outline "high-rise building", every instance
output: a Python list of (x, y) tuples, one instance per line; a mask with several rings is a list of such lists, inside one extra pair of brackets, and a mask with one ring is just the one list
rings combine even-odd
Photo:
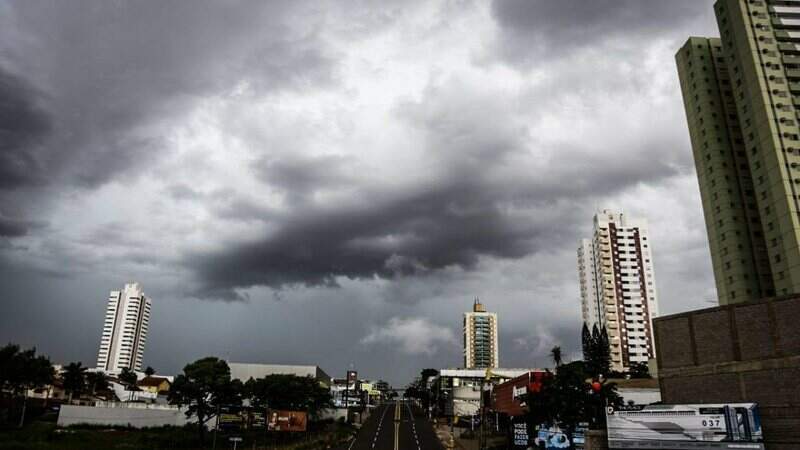
[(718, 0), (714, 6), (721, 38), (691, 37), (676, 55), (676, 59), (702, 199), (716, 283), (720, 304), (736, 303), (769, 296), (800, 293), (800, 129), (797, 124), (800, 111), (800, 2), (785, 0)]
[(125, 284), (123, 291), (111, 291), (107, 306), (106, 315), (97, 362), (98, 369), (108, 372), (117, 373), (126, 368), (136, 371), (142, 371), (143, 357), (149, 323), (151, 304), (151, 300), (146, 297), (138, 283)]
[(651, 249), (646, 222), (641, 219), (630, 218), (619, 212), (604, 210), (594, 215), (593, 238), (581, 240), (577, 253), (583, 318), (585, 324), (591, 329), (596, 325), (600, 329), (605, 328), (609, 338), (612, 370), (627, 371), (632, 363), (647, 363), (654, 355), (652, 319), (658, 315), (658, 309)]
[(473, 312), (464, 312), (464, 368), (499, 368), (498, 324), (497, 313), (486, 312), (484, 305), (476, 297), (473, 307)]

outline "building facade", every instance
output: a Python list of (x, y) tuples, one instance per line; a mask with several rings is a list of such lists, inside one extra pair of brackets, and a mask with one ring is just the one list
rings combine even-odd
[(464, 313), (463, 323), (464, 339), (464, 367), (468, 369), (479, 368), (499, 368), (498, 322), (496, 313), (488, 313), (476, 297), (473, 307), (473, 311)]
[(652, 333), (652, 319), (659, 314), (651, 249), (645, 220), (631, 218), (620, 212), (604, 210), (595, 214), (592, 239), (582, 239), (577, 253), (583, 318), (585, 324), (591, 329), (596, 325), (600, 330), (605, 326), (609, 339), (612, 370), (627, 371), (632, 363), (646, 363), (655, 356)]
[(111, 291), (107, 305), (106, 316), (98, 355), (97, 368), (105, 372), (118, 373), (126, 368), (136, 371), (142, 371), (143, 357), (149, 323), (151, 307), (151, 300), (146, 297), (138, 283), (125, 284), (123, 291)]
[(800, 2), (783, 0), (718, 0), (714, 6), (721, 38), (693, 37), (675, 54), (701, 193), (719, 301), (723, 305), (755, 300), (764, 297), (800, 293), (800, 129), (797, 124), (800, 101)]
[(270, 375), (291, 375), (299, 377), (308, 377), (316, 379), (323, 387), (330, 387), (332, 378), (323, 370), (319, 366), (311, 365), (292, 365), (230, 362), (226, 362), (230, 368), (231, 378), (245, 382), (251, 378), (256, 379), (263, 378)]

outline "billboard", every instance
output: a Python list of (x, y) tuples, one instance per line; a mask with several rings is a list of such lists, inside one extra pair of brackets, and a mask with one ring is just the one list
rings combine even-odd
[(307, 413), (302, 411), (269, 410), (267, 426), (269, 431), (303, 432), (307, 430)]
[(584, 449), (585, 439), (585, 434), (588, 427), (588, 423), (582, 422), (575, 426), (574, 432), (571, 440), (567, 433), (563, 431), (557, 426), (553, 426), (539, 425), (534, 442), (538, 448), (543, 448), (549, 450), (563, 449), (574, 450), (580, 450)]
[(244, 427), (245, 422), (245, 418), (240, 408), (231, 407), (221, 409), (218, 419), (218, 425), (220, 430), (238, 430)]
[(759, 414), (756, 403), (733, 403), (727, 404), (641, 405), (633, 405), (616, 408), (610, 407), (606, 410), (609, 449), (689, 449), (706, 450), (719, 449), (745, 449), (764, 450), (763, 439)]

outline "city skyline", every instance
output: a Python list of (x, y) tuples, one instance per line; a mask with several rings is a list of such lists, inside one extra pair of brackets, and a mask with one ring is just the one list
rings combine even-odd
[(158, 302), (148, 335), (145, 363), (164, 373), (180, 371), (180, 363), (211, 354), (232, 360), (317, 365), (338, 376), (352, 364), (365, 376), (402, 384), (424, 367), (461, 366), (461, 315), (465, 302), (479, 295), (503, 321), (498, 338), (504, 367), (545, 367), (551, 347), (561, 345), (567, 359), (580, 356), (580, 292), (575, 277), (575, 242), (590, 233), (592, 213), (606, 207), (649, 219), (652, 241), (657, 242), (658, 292), (662, 315), (717, 303), (695, 170), (673, 56), (688, 36), (716, 34), (712, 2), (578, 2), (410, 3), (400, 6), (302, 3), (172, 3), (165, 5), (99, 2), (82, 10), (52, 3), (8, 2), (0, 7), (0, 97), (15, 113), (0, 163), (0, 282), (4, 287), (0, 339), (34, 347), (60, 361), (95, 362), (109, 291), (137, 279)]

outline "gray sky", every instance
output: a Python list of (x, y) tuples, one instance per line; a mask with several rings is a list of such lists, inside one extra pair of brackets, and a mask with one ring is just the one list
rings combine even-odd
[(716, 35), (711, 1), (475, 1), (413, 2), (81, 1), (18, 0), (0, 3), (0, 334), (0, 340), (35, 346), (58, 362), (95, 362), (108, 292), (136, 279), (153, 299), (153, 315), (144, 363), (170, 374), (197, 357), (216, 355), (236, 361), (317, 364), (335, 376), (352, 364), (364, 375), (403, 384), (424, 367), (453, 367), (461, 364), (461, 315), (478, 295), (500, 318), (501, 364), (506, 367), (544, 367), (550, 347), (560, 344), (568, 357), (578, 357), (581, 320), (575, 251), (598, 208), (617, 208), (649, 219), (661, 314), (710, 306), (715, 297), (706, 236), (673, 55), (689, 35)]

